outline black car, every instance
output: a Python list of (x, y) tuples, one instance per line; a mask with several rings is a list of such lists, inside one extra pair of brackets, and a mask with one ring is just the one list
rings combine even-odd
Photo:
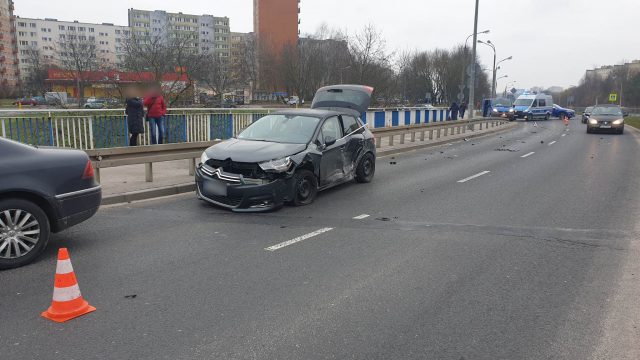
[(624, 130), (624, 119), (625, 115), (619, 105), (598, 105), (593, 107), (591, 114), (587, 121), (587, 133), (592, 133), (596, 131), (601, 131), (614, 132), (618, 134), (623, 134)]
[(337, 85), (318, 89), (310, 109), (286, 110), (272, 113), (256, 121), (236, 137), (210, 147), (203, 154), (195, 176), (198, 197), (210, 203), (237, 211), (264, 211), (279, 208), (286, 202), (298, 206), (311, 204), (319, 191), (353, 180), (360, 182), (371, 182), (375, 172), (376, 149), (373, 135), (359, 118), (361, 113), (368, 109), (373, 88), (356, 85)]
[(590, 116), (593, 109), (593, 107), (586, 107), (582, 115), (582, 123), (587, 123), (588, 120)]
[(101, 188), (95, 179), (92, 165), (87, 155), (83, 151), (64, 149), (43, 149), (0, 138), (0, 270), (24, 265), (34, 260), (45, 249), (51, 233), (56, 233), (90, 218), (97, 212), (101, 201)]

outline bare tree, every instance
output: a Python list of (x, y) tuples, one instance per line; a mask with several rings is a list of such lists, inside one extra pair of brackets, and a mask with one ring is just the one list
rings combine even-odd
[(138, 35), (134, 33), (124, 42), (124, 62), (123, 67), (127, 70), (140, 74), (139, 82), (144, 82), (148, 79), (143, 78), (142, 74), (146, 72), (151, 73), (155, 84), (161, 87), (164, 94), (168, 97), (170, 106), (179, 101), (191, 102), (185, 97), (194, 89), (195, 75), (198, 69), (202, 69), (203, 56), (198, 54), (195, 34), (175, 32), (163, 33), (158, 32), (147, 35)]
[(386, 41), (383, 36), (381, 31), (370, 24), (365, 27), (351, 39), (349, 45), (352, 58), (352, 70), (357, 78), (353, 79), (359, 83), (363, 83), (369, 78), (375, 75), (375, 70), (380, 66), (389, 66), (392, 55), (386, 52)]
[(100, 68), (97, 55), (95, 40), (93, 37), (88, 37), (84, 34), (80, 34), (76, 32), (69, 31), (64, 34), (61, 34), (58, 42), (57, 51), (58, 62), (62, 68), (72, 73), (75, 79), (78, 103), (81, 107), (84, 97), (84, 90), (91, 72), (96, 71)]
[(28, 64), (28, 67), (22, 83), (24, 90), (28, 93), (34, 95), (36, 94), (41, 95), (46, 91), (45, 81), (48, 76), (48, 70), (51, 66), (50, 62), (43, 56), (37, 47), (33, 46), (26, 50), (26, 54), (23, 56)]

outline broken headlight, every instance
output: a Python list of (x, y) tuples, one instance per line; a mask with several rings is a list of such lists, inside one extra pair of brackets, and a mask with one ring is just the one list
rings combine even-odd
[(280, 159), (263, 162), (259, 164), (260, 168), (264, 171), (277, 172), (279, 173), (288, 171), (292, 164), (291, 158), (288, 157)]

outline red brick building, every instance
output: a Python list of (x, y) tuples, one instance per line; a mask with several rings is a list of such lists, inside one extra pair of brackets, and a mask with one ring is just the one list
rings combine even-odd
[(299, 11), (299, 0), (254, 0), (254, 32), (262, 48), (265, 47), (274, 53), (279, 54), (284, 46), (288, 44), (295, 45), (298, 39)]

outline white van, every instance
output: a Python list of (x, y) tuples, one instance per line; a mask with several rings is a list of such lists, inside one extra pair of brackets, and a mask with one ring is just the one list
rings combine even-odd
[(525, 120), (542, 119), (548, 120), (551, 116), (553, 111), (553, 100), (552, 96), (545, 94), (539, 94), (535, 93), (531, 94), (525, 92), (516, 99), (510, 112), (509, 119), (512, 121), (519, 118), (524, 118)]

